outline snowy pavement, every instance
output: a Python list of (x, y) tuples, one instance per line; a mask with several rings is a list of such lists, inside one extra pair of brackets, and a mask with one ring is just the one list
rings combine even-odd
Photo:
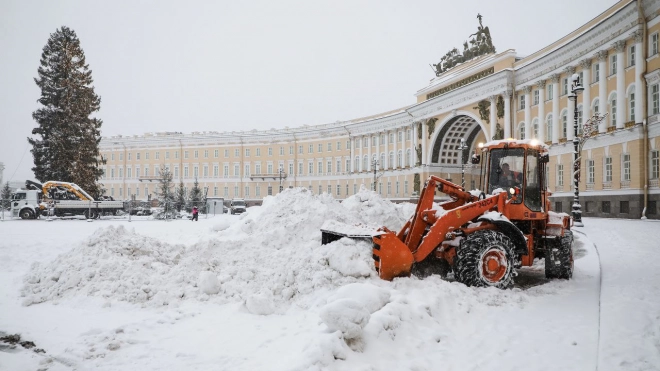
[(82, 220), (31, 221), (11, 220), (0, 223), (0, 330), (4, 334), (19, 334), (46, 352), (38, 353), (20, 347), (0, 349), (0, 370), (388, 370), (657, 370), (660, 363), (660, 274), (654, 264), (660, 233), (660, 222), (585, 218), (585, 227), (576, 230), (574, 279), (546, 281), (542, 262), (520, 271), (513, 289), (472, 288), (434, 276), (425, 279), (403, 278), (389, 282), (378, 279), (373, 271), (370, 245), (341, 240), (322, 247), (318, 230), (326, 219), (398, 228), (415, 205), (394, 205), (366, 192), (340, 204), (328, 197), (289, 191), (240, 216), (223, 215), (199, 220), (153, 221), (145, 218), (100, 220), (89, 223)]

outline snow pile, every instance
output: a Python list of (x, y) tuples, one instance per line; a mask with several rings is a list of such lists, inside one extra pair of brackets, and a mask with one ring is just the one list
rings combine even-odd
[(315, 294), (332, 291), (339, 287), (375, 276), (371, 243), (344, 239), (322, 246), (320, 228), (328, 218), (352, 225), (386, 226), (396, 231), (404, 224), (414, 206), (399, 206), (381, 198), (374, 192), (363, 190), (341, 203), (326, 194), (316, 196), (304, 188), (296, 188), (265, 199), (262, 206), (251, 208), (230, 226), (224, 222), (208, 231), (212, 238), (187, 246), (170, 244), (137, 234), (122, 227), (100, 229), (83, 244), (60, 256), (49, 264), (34, 265), (26, 278), (23, 290), (24, 304), (29, 305), (72, 295), (87, 295), (147, 305), (165, 305), (181, 299), (213, 300), (219, 302), (242, 301), (250, 312), (256, 314), (270, 314), (286, 308), (293, 302), (302, 307), (309, 307), (315, 303)]

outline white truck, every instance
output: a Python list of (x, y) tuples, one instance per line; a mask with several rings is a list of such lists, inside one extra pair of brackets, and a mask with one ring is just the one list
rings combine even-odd
[[(102, 214), (110, 214), (114, 215), (118, 210), (124, 211), (124, 202), (111, 200), (95, 200), (74, 183), (58, 182), (47, 182), (43, 185), (31, 181), (27, 181), (26, 186), (33, 189), (18, 189), (12, 194), (11, 201), (11, 215), (14, 217), (20, 217), (23, 219), (35, 219), (41, 215), (47, 215), (49, 212), (56, 216), (84, 215), (87, 219), (93, 219), (97, 218)], [(49, 197), (53, 192), (47, 192), (55, 187), (57, 187), (63, 191), (66, 189), (76, 190), (81, 196), (76, 200), (74, 196), (54, 198)]]

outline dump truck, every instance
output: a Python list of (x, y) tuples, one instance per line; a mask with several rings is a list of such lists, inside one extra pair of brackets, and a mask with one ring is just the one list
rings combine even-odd
[(80, 187), (74, 183), (54, 181), (49, 181), (42, 184), (27, 180), (25, 189), (18, 189), (11, 196), (11, 212), (13, 217), (20, 217), (24, 219), (35, 219), (50, 212), (56, 216), (84, 215), (87, 219), (94, 219), (103, 214), (114, 214), (125, 209), (124, 202), (105, 198), (101, 200), (96, 200)]
[[(372, 240), (375, 269), (381, 279), (389, 280), (412, 274), (423, 276), (434, 274), (445, 276), (452, 272), (455, 280), (470, 286), (492, 286), (503, 288), (511, 286), (516, 267), (533, 266), (535, 258), (545, 258), (545, 274), (547, 278), (571, 279), (573, 271), (573, 252), (572, 218), (568, 214), (551, 211), (545, 170), (549, 159), (547, 146), (535, 140), (509, 140), (494, 141), (481, 145), (472, 156), (471, 162), (479, 167), (481, 176), (479, 187), (482, 191), (466, 191), (463, 187), (433, 175), (428, 178), (421, 192), (414, 214), (398, 232), (383, 227), (367, 234), (351, 228), (342, 231), (340, 227), (322, 229), (322, 243), (327, 244), (337, 239), (346, 237)], [(436, 190), (449, 196), (449, 200), (438, 203), (434, 200)]]

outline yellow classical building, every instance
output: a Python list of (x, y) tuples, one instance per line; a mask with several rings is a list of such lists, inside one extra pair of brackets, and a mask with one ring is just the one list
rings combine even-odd
[[(286, 187), (305, 187), (316, 193), (326, 192), (340, 199), (356, 193), (360, 186), (373, 187), (384, 197), (397, 201), (413, 199), (424, 181), (431, 173), (472, 188), (479, 184), (478, 169), (462, 165), (479, 143), (495, 138), (538, 139), (549, 144), (551, 159), (548, 180), (556, 210), (570, 213), (573, 196), (573, 148), (575, 111), (579, 127), (596, 114), (608, 114), (596, 127), (596, 134), (586, 141), (581, 152), (579, 192), (583, 216), (658, 218), (660, 159), (660, 0), (622, 0), (570, 34), (529, 56), (521, 57), (512, 49), (496, 53), (487, 28), (481, 25), (469, 48), (466, 42), (463, 53), (449, 53), (435, 67), (437, 76), (416, 93), (417, 101), (409, 106), (369, 117), (328, 124), (263, 131), (213, 132), (166, 132), (102, 138), (100, 147), (105, 160), (103, 183), (109, 195), (119, 199), (155, 197), (161, 167), (168, 167), (177, 185), (181, 180), (189, 190), (196, 178), (209, 197), (244, 198), (252, 205)], [(570, 99), (573, 74), (579, 75), (584, 89), (574, 101)]]

